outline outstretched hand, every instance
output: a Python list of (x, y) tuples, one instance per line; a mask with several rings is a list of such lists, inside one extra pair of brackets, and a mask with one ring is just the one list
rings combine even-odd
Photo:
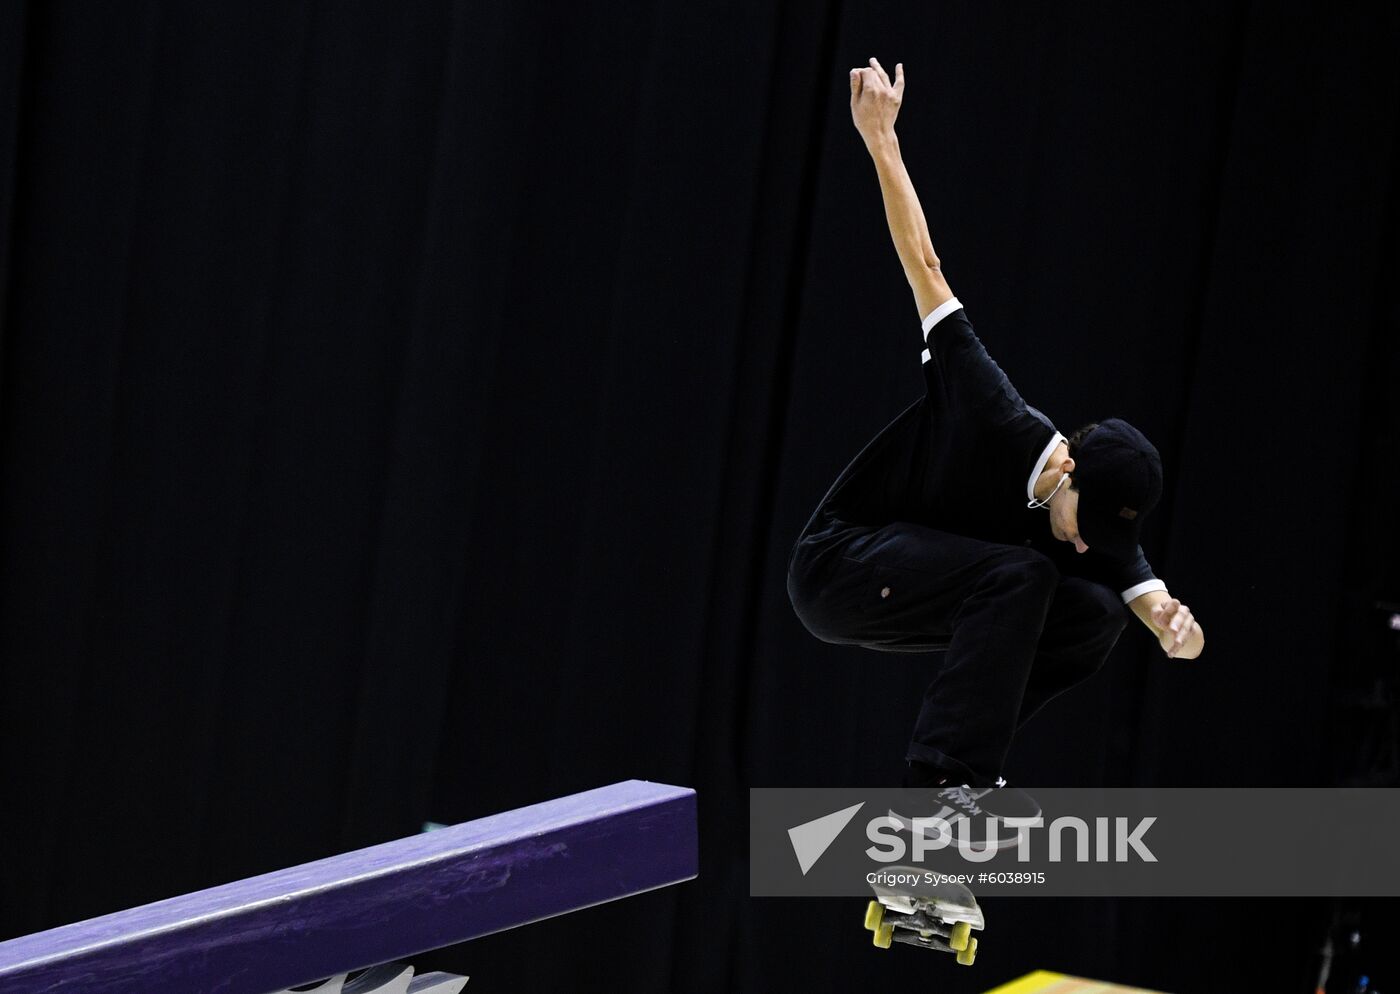
[(1176, 599), (1168, 599), (1154, 606), (1151, 615), (1153, 623), (1159, 631), (1159, 644), (1169, 657), (1175, 657), (1187, 644), (1196, 627), (1196, 622), (1189, 608)]
[(869, 67), (853, 68), (850, 72), (851, 108), (854, 124), (868, 146), (874, 142), (893, 136), (895, 123), (902, 100), (905, 84), (902, 63), (896, 65), (893, 83), (876, 58), (870, 58)]

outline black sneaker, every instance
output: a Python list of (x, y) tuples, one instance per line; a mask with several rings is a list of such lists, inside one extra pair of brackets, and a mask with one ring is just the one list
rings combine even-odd
[[(1019, 830), (1006, 824), (1006, 818), (1033, 818), (1041, 815), (1040, 805), (1028, 794), (1009, 785), (999, 777), (993, 786), (973, 787), (966, 784), (903, 789), (900, 802), (902, 813), (891, 809), (889, 813), (905, 831), (914, 831), (916, 819), (941, 819), (949, 824), (956, 840), (967, 843), (971, 848), (999, 850), (1014, 847), (1019, 839)], [(933, 831), (931, 824), (924, 830)]]

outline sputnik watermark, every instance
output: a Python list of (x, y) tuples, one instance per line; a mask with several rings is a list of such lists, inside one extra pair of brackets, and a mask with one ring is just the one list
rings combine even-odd
[[(958, 795), (893, 788), (753, 788), (750, 792), (749, 860), (750, 892), (755, 896), (867, 896), (879, 873), (933, 873), (935, 885), (944, 878), (973, 879), (978, 897), (998, 895), (1164, 897), (1231, 896), (1400, 896), (1400, 846), (1394, 845), (1395, 825), (1400, 823), (1400, 789), (1378, 788), (1282, 788), (1051, 788)], [(1296, 831), (1300, 811), (1307, 811), (1308, 832)]]
[[(1071, 862), (1126, 863), (1134, 856), (1142, 862), (1157, 863), (1157, 858), (1143, 839), (1156, 820), (1155, 816), (1140, 817), (1130, 831), (1128, 817), (1095, 817), (1093, 829), (1082, 817), (1060, 816), (1046, 825), (1042, 817), (983, 818), (986, 830), (980, 841), (975, 838), (971, 818), (958, 818), (951, 822), (941, 817), (915, 818), (908, 822), (888, 815), (869, 819), (865, 835), (872, 845), (865, 850), (867, 856), (878, 862), (920, 861), (932, 853), (952, 848), (965, 860), (976, 863), (987, 862), (1003, 850), (1014, 849), (1018, 862), (1032, 862), (1036, 852), (1035, 840), (1040, 830), (1047, 834), (1046, 857), (1052, 864), (1066, 861), (1065, 834), (1073, 832)], [(1000, 824), (1016, 832), (1016, 842), (1010, 846), (1001, 842)]]

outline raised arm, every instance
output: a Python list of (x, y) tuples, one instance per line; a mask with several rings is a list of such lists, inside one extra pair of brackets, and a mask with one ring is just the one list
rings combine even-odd
[(875, 58), (871, 58), (869, 67), (852, 69), (850, 75), (852, 118), (876, 166), (892, 240), (914, 295), (920, 319), (953, 297), (932, 244), (922, 208), (903, 162), (894, 128), (905, 85), (902, 64), (897, 64), (893, 83)]

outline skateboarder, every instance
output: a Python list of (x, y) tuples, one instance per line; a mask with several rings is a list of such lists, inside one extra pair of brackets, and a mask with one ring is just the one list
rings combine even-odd
[(806, 524), (789, 560), (788, 591), (797, 615), (821, 640), (887, 651), (947, 651), (924, 699), (906, 757), (905, 787), (972, 786), (975, 792), (957, 791), (976, 814), (976, 799), (998, 782), (1012, 737), (1051, 698), (1096, 672), (1126, 626), (1125, 604), (1153, 633), (1168, 656), (1193, 659), (1203, 650), (1204, 634), (1190, 611), (1154, 576), (1139, 546), (1140, 528), (1162, 493), (1159, 453), (1137, 429), (1117, 418), (1086, 426), (1065, 438), (1043, 414), (1027, 405), (981, 344), (964, 309), (948, 285), (893, 131), (905, 86), (902, 64), (896, 66), (894, 82), (874, 58), (850, 73), (852, 118), (876, 167), (891, 235), (923, 322), (920, 349), (926, 392), (874, 438), (841, 473)]

